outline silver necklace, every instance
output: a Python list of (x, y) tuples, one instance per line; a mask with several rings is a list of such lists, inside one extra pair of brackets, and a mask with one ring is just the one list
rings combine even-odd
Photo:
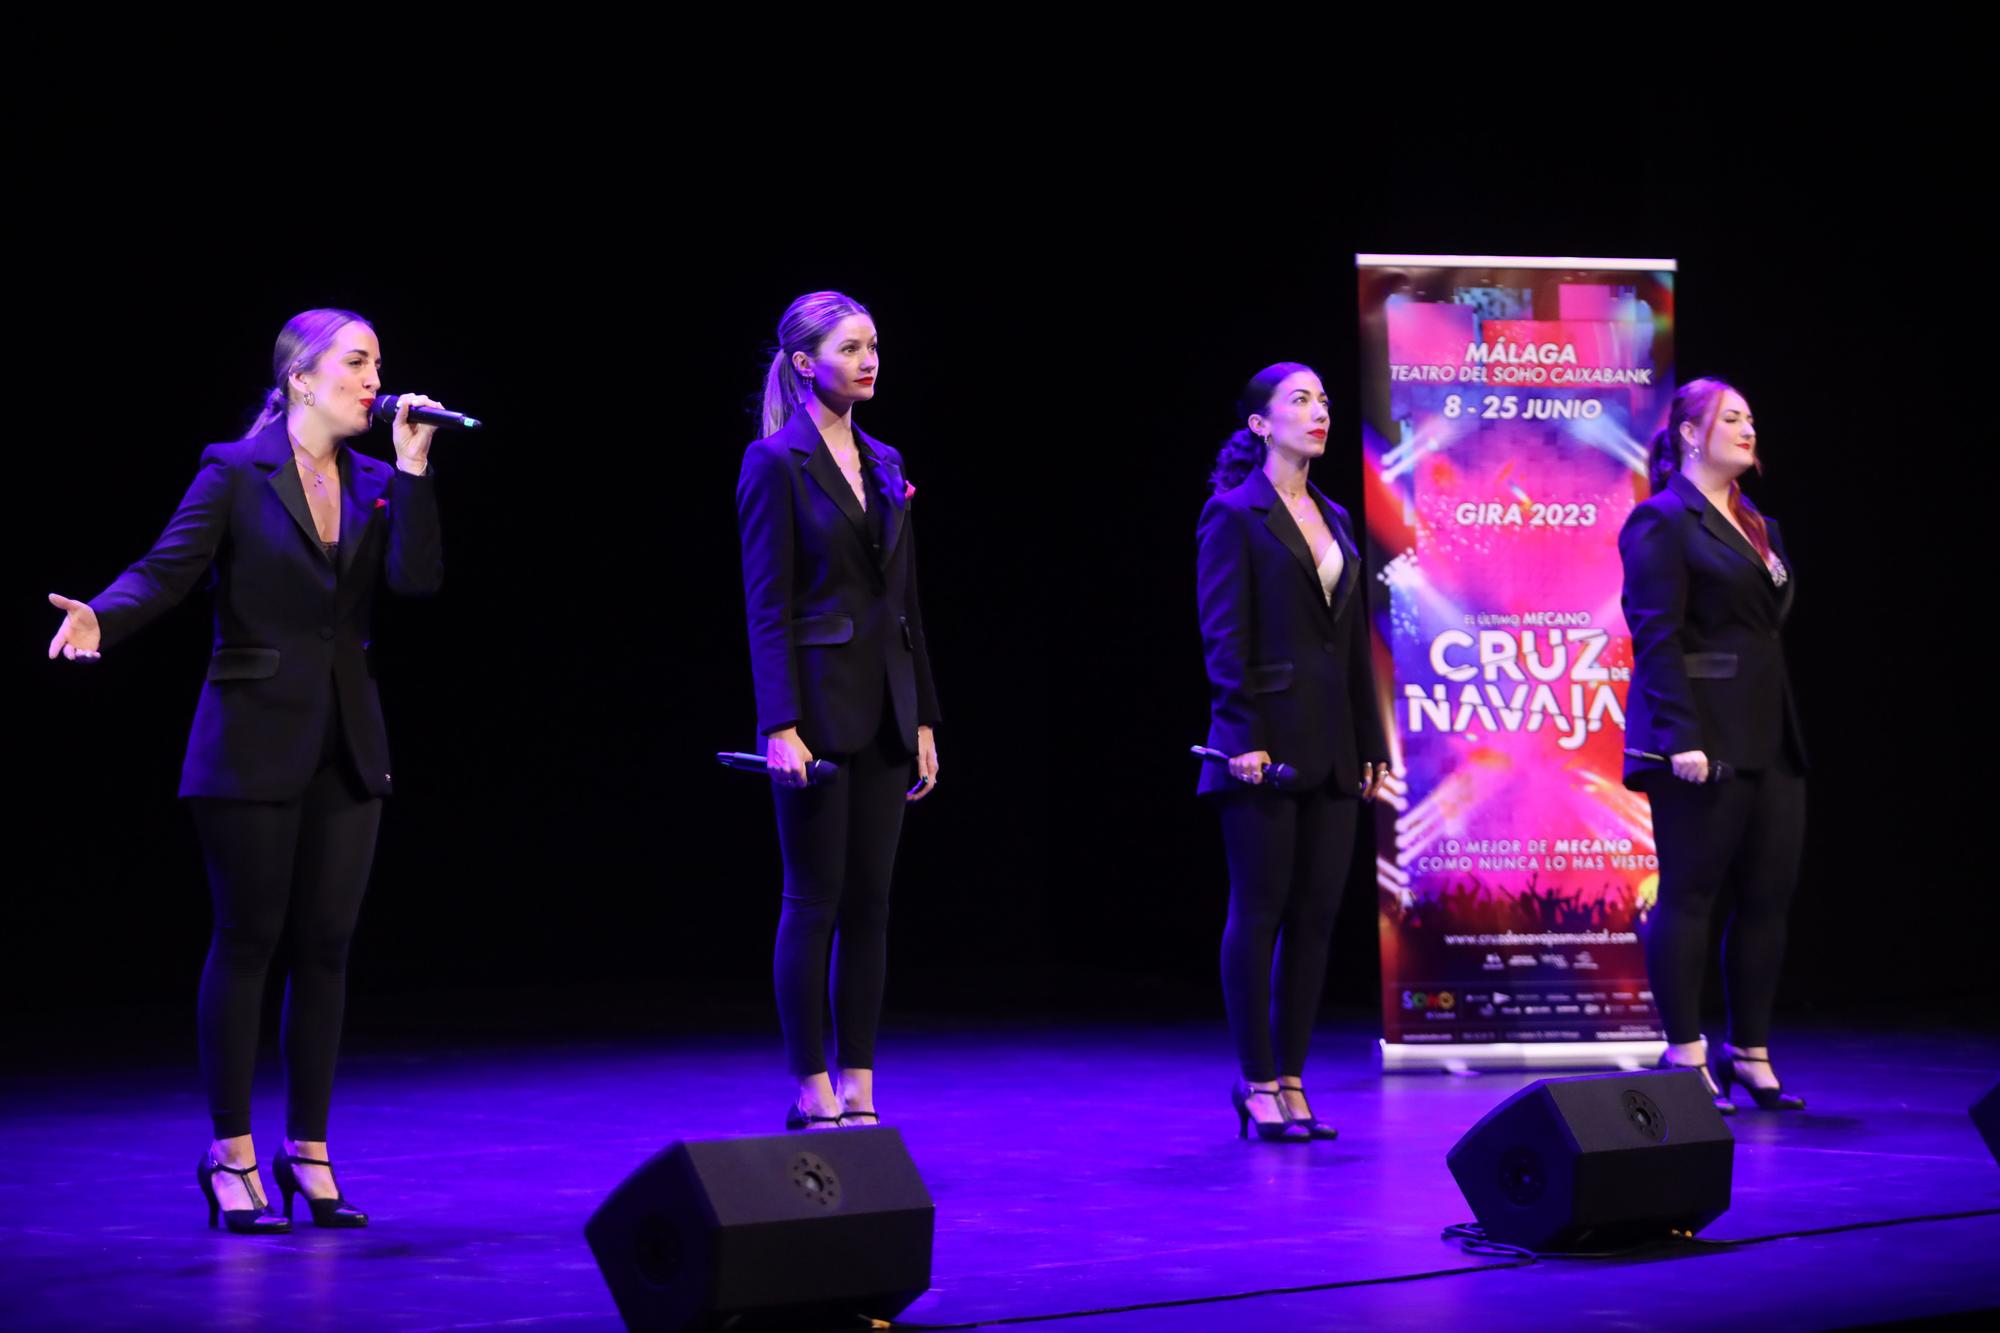
[(296, 463), (312, 475), (316, 488), (324, 491), (329, 484), (326, 478), (306, 460), (306, 456), (294, 445)]

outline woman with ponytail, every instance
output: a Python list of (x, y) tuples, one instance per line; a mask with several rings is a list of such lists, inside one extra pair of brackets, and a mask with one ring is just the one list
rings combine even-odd
[(1358, 549), (1345, 511), (1308, 482), (1308, 465), (1324, 453), (1330, 421), (1327, 393), (1310, 367), (1280, 362), (1253, 376), (1238, 402), (1238, 429), (1221, 447), (1198, 528), (1198, 604), (1212, 702), (1207, 747), (1230, 757), (1226, 768), (1206, 765), (1197, 788), (1220, 816), (1230, 881), (1230, 901), (1220, 957), (1224, 994), (1241, 1076), (1230, 1092), (1243, 1137), (1254, 1123), (1261, 1141), (1332, 1139), (1337, 1131), (1314, 1115), (1303, 1088), (1303, 1070), (1322, 991), (1329, 940), (1353, 853), (1361, 801), (1372, 799), (1387, 774), (1388, 752), (1373, 680)]
[[(303, 1193), (316, 1226), (363, 1227), (368, 1217), (341, 1197), (329, 1162), (327, 1121), (344, 1004), (346, 955), (372, 862), (382, 803), (391, 786), (386, 734), (367, 649), (373, 597), (379, 581), (402, 594), (434, 593), (442, 579), (439, 524), (428, 458), (434, 428), (409, 423), (408, 409), (434, 400), (403, 394), (392, 427), (394, 466), (344, 447), (368, 428), (382, 361), (373, 327), (351, 311), (304, 311), (283, 326), (273, 356), (274, 383), (246, 437), (206, 448), (195, 480), (154, 548), (88, 602), (50, 594), (63, 616), (48, 656), (90, 662), (181, 601), (206, 574), (214, 592), (214, 644), (185, 757), (179, 793), (189, 804), (205, 860), (213, 901), (213, 932), (199, 991), (197, 1031), (214, 1137), (196, 1172), (213, 1227), (224, 1216), (232, 1233), (275, 1234), (289, 1230), (295, 1195)], [(290, 945), (282, 1048), (286, 1078), (286, 1139), (272, 1166), (286, 1203), (282, 1218), (265, 1203), (251, 1133), (251, 1088), (267, 972), (281, 942)]]
[[(905, 805), (934, 791), (939, 767), (932, 729), (940, 720), (917, 593), (914, 541), (901, 455), (855, 426), (854, 408), (874, 397), (880, 362), (875, 325), (864, 306), (836, 292), (815, 292), (794, 300), (780, 321), (762, 401), (763, 437), (747, 448), (736, 492), (757, 722), (774, 791), (785, 883), (773, 965), (777, 1002), (796, 1097), (785, 1114), (788, 1129), (820, 1129), (875, 1124), (874, 1044), (884, 988), (889, 891)], [(835, 1031), (838, 1083), (828, 1074), (823, 1020), (830, 1000)]]
[[(1781, 1088), (1766, 1044), (1803, 840), (1806, 757), (1780, 636), (1796, 588), (1776, 523), (1761, 514), (1741, 489), (1742, 475), (1761, 466), (1753, 417), (1742, 394), (1719, 379), (1703, 378), (1680, 387), (1665, 427), (1653, 440), (1648, 464), (1653, 497), (1635, 507), (1618, 538), (1624, 573), (1622, 605), (1631, 632), (1634, 662), (1628, 697), (1625, 784), (1649, 796), (1660, 868), (1658, 900), (1645, 940), (1649, 974), (1668, 1039), (1661, 1066), (1702, 1068), (1719, 1110), (1734, 1113), (1728, 1090), (1739, 1081), (1763, 1110), (1797, 1109), (1805, 1102)], [(1699, 1014), (1712, 911), (1727, 886), (1735, 899), (1723, 946), (1730, 1041), (1711, 1061)]]

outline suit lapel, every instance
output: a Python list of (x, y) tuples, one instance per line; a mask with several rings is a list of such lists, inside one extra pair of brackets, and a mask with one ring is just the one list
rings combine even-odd
[(1678, 472), (1669, 478), (1669, 487), (1700, 515), (1701, 524), (1706, 531), (1755, 566), (1768, 585), (1770, 581), (1767, 567), (1752, 545), (1747, 540), (1692, 482)]
[(342, 503), (341, 535), (338, 556), (339, 570), (344, 579), (353, 565), (363, 541), (368, 536), (376, 514), (376, 502), (387, 487), (387, 480), (379, 476), (374, 469), (356, 460), (350, 450), (344, 448), (341, 453)]
[[(1336, 620), (1342, 614), (1358, 583), (1360, 568), (1360, 557), (1354, 541), (1328, 499), (1314, 486), (1311, 491), (1342, 555), (1343, 565), (1331, 599), (1330, 612)], [(1318, 577), (1316, 567), (1313, 575), (1317, 585)]]
[(253, 463), (270, 471), (268, 483), (315, 552), (323, 555), (318, 536), (296, 467), (285, 421), (281, 419), (268, 426), (257, 437), (253, 452)]
[(786, 444), (796, 454), (803, 455), (803, 472), (843, 514), (853, 535), (866, 553), (872, 555), (874, 541), (868, 525), (869, 520), (809, 414), (798, 410), (784, 428), (788, 435)]
[(902, 533), (906, 517), (904, 477), (900, 469), (884, 450), (880, 443), (857, 429), (855, 433), (862, 452), (866, 474), (873, 488), (877, 503), (876, 512), (883, 526), (881, 534), (881, 565), (886, 570)]
[(1789, 558), (1785, 552), (1776, 522), (1766, 517), (1767, 532), (1773, 550), (1786, 572), (1785, 582), (1781, 588), (1776, 589), (1778, 600), (1778, 618), (1781, 624), (1789, 615), (1795, 591), (1796, 577)]
[(1265, 526), (1293, 556), (1303, 574), (1310, 583), (1315, 604), (1325, 607), (1325, 598), (1308, 542), (1286, 506), (1280, 502), (1275, 489), (1260, 468), (1252, 471), (1247, 479), (1252, 507), (1263, 510)]
[(836, 505), (858, 532), (865, 531), (866, 517), (845, 477), (823, 441), (806, 457), (805, 472)]

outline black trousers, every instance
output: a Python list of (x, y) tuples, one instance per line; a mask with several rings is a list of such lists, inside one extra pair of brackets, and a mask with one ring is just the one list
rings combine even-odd
[(344, 1007), (346, 960), (373, 858), (383, 801), (365, 794), (338, 749), (329, 755), (301, 798), (283, 803), (195, 798), (189, 801), (205, 859), (213, 905), (213, 934), (199, 990), (198, 1029), (201, 1062), (216, 1138), (249, 1135), (252, 1081), (267, 973), (281, 946), (287, 950), (287, 982), (281, 1039), (287, 1090), (287, 1135), (296, 1140), (324, 1140)]
[(1230, 880), (1229, 910), (1220, 953), (1225, 1003), (1243, 1077), (1254, 1082), (1302, 1076), (1322, 992), (1330, 939), (1353, 853), (1360, 801), (1326, 786), (1297, 794), (1248, 785), (1216, 795)]
[(883, 730), (871, 747), (853, 755), (817, 755), (839, 764), (839, 775), (827, 784), (801, 788), (773, 787), (784, 868), (783, 899), (774, 955), (776, 997), (791, 1072), (800, 1078), (827, 1071), (823, 1017), (831, 1001), (839, 1068), (871, 1068), (885, 982), (890, 887), (908, 789), (914, 783), (913, 759), (894, 730), (894, 708), (886, 708)]
[(1669, 1042), (1688, 1043), (1701, 1039), (1700, 1007), (1712, 914), (1726, 892), (1733, 904), (1724, 935), (1723, 956), (1730, 1043), (1745, 1047), (1766, 1046), (1784, 950), (1787, 919), (1802, 854), (1806, 809), (1805, 778), (1787, 768), (1775, 768), (1709, 784), (1690, 784), (1663, 773), (1649, 775), (1645, 787), (1651, 806), (1660, 874), (1658, 900), (1648, 922), (1645, 944), (1649, 976)]

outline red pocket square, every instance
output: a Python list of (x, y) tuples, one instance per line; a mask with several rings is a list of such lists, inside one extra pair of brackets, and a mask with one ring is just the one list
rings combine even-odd
[(377, 497), (372, 508), (380, 510), (387, 507), (389, 502), (386, 498)]

